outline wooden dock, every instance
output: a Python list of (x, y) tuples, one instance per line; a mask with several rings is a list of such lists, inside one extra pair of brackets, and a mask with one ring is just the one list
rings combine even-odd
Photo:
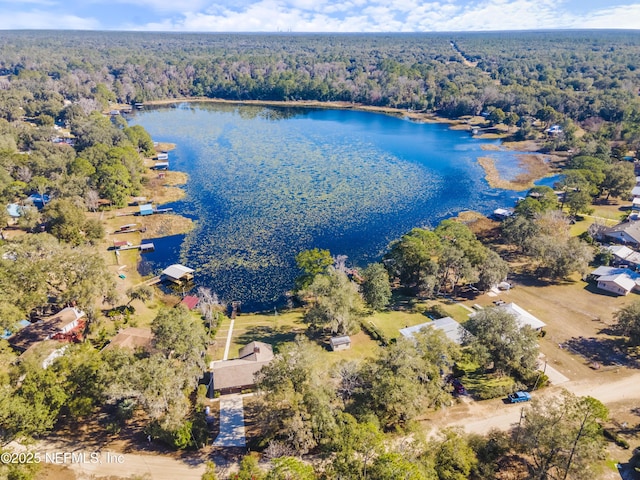
[(149, 243), (142, 244), (138, 245), (127, 245), (118, 247), (114, 247), (114, 250), (119, 251), (138, 249), (142, 252), (141, 253), (151, 252), (155, 250), (154, 244), (149, 242)]

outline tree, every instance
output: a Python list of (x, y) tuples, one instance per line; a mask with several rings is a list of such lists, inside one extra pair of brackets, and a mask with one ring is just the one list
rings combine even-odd
[(249, 454), (244, 456), (240, 462), (240, 468), (238, 472), (231, 475), (231, 480), (262, 480), (265, 476), (263, 471), (260, 469), (257, 458), (253, 455)]
[(365, 280), (362, 285), (362, 292), (364, 299), (370, 307), (376, 310), (380, 310), (384, 309), (391, 299), (391, 288), (387, 271), (381, 263), (374, 263), (368, 265), (362, 273)]
[(398, 276), (404, 285), (420, 287), (427, 277), (436, 275), (437, 267), (436, 259), (442, 248), (440, 238), (432, 231), (421, 228), (415, 228), (391, 244), (389, 253), (385, 257), (385, 263), (394, 275)]
[(152, 322), (151, 328), (154, 335), (154, 344), (157, 349), (164, 354), (166, 358), (177, 358), (182, 362), (195, 380), (199, 378), (204, 368), (204, 353), (206, 349), (206, 333), (201, 319), (194, 317), (186, 307), (179, 305), (174, 308), (161, 310)]
[(128, 305), (135, 300), (138, 300), (144, 303), (152, 299), (153, 297), (153, 289), (149, 286), (143, 285), (137, 288), (132, 288), (128, 289), (126, 293), (129, 298), (129, 302), (126, 304)]
[(218, 480), (218, 478), (216, 472), (216, 466), (214, 462), (212, 461), (207, 461), (205, 464), (205, 471), (201, 477), (201, 480)]
[(491, 250), (487, 249), (486, 258), (479, 267), (479, 272), (477, 286), (480, 290), (487, 290), (505, 280), (509, 271), (509, 264), (502, 259), (497, 253)]
[(296, 255), (295, 259), (297, 266), (304, 272), (296, 280), (296, 285), (298, 289), (302, 290), (308, 287), (314, 280), (317, 275), (325, 273), (328, 267), (333, 264), (333, 258), (328, 250), (313, 248), (315, 249), (306, 250), (301, 252)]
[(575, 272), (587, 273), (589, 264), (594, 256), (594, 251), (592, 247), (577, 237), (572, 237), (568, 239), (562, 240), (557, 237), (549, 235), (544, 235), (535, 239), (535, 243), (531, 246), (533, 253), (539, 262), (538, 272), (540, 276), (552, 279), (565, 279)]
[(524, 215), (529, 218), (534, 218), (535, 216), (558, 208), (558, 200), (556, 194), (550, 187), (544, 186), (536, 186), (529, 190), (525, 199), (518, 202), (514, 210), (517, 215)]
[(589, 214), (593, 212), (592, 204), (593, 198), (590, 193), (584, 190), (575, 190), (566, 192), (565, 197), (565, 204), (568, 208), (570, 216), (575, 216), (582, 213), (585, 214)]
[(313, 466), (302, 461), (294, 457), (288, 456), (283, 456), (275, 459), (271, 461), (272, 467), (270, 471), (266, 474), (265, 480), (314, 480), (318, 477), (315, 474)]
[(519, 247), (523, 253), (529, 253), (532, 244), (540, 233), (540, 228), (536, 223), (533, 218), (530, 218), (525, 215), (517, 214), (519, 215), (514, 215), (507, 219), (502, 224), (502, 234), (506, 241)]
[(462, 432), (451, 429), (447, 429), (442, 432), (445, 437), (434, 445), (435, 469), (438, 475), (438, 480), (467, 480), (471, 471), (478, 461), (474, 452), (470, 446), (466, 437)]
[(82, 209), (67, 199), (58, 199), (50, 202), (43, 211), (49, 230), (53, 236), (61, 240), (74, 245), (78, 245), (82, 243), (84, 238), (83, 232), (83, 228), (86, 222), (84, 212)]
[(264, 366), (255, 378), (257, 387), (264, 394), (260, 397), (264, 406), (259, 410), (261, 420), (265, 427), (265, 440), (283, 441), (298, 454), (304, 454), (314, 447), (330, 442), (334, 436), (336, 426), (335, 412), (339, 405), (334, 391), (326, 373), (319, 370), (317, 360), (320, 354), (320, 347), (310, 342), (305, 337), (297, 337), (295, 342), (283, 345), (271, 364)]
[(635, 346), (640, 345), (640, 302), (637, 301), (626, 306), (614, 313), (614, 319), (616, 320), (617, 326), (621, 333), (629, 338), (630, 345)]
[(350, 334), (356, 332), (359, 327), (359, 317), (362, 311), (362, 299), (358, 290), (358, 286), (343, 273), (337, 271), (330, 267), (325, 275), (319, 274), (302, 294), (312, 298), (311, 306), (305, 314), (305, 321), (315, 328), (323, 328), (328, 327), (333, 334)]
[(486, 308), (473, 315), (465, 325), (466, 329), (473, 335), (464, 342), (471, 347), (477, 359), (484, 365), (493, 364), (494, 369), (509, 375), (515, 375), (525, 381), (530, 380), (536, 368), (538, 352), (537, 333), (528, 326), (519, 326), (514, 315), (499, 307)]
[(384, 437), (377, 424), (371, 420), (359, 422), (352, 416), (348, 414), (340, 414), (338, 422), (338, 430), (333, 442), (333, 448), (337, 450), (335, 459), (332, 463), (332, 468), (338, 478), (358, 478), (365, 479), (369, 478), (369, 470), (376, 457), (384, 451), (383, 441)]
[(605, 171), (605, 178), (602, 184), (602, 189), (607, 192), (607, 201), (612, 194), (614, 197), (625, 198), (629, 196), (636, 182), (633, 164), (625, 161), (611, 164)]
[(375, 458), (370, 469), (369, 478), (372, 480), (437, 480), (437, 475), (433, 468), (429, 468), (418, 461), (413, 461), (407, 458), (403, 453), (393, 452), (387, 452), (379, 455)]
[(592, 397), (578, 397), (564, 390), (561, 395), (541, 400), (535, 398), (525, 411), (518, 438), (521, 447), (531, 459), (530, 471), (532, 479), (543, 479), (550, 478), (567, 479), (572, 472), (578, 474), (577, 478), (584, 478), (589, 465), (603, 450), (605, 444), (600, 422), (606, 420), (608, 412), (602, 403)]
[(403, 338), (385, 348), (377, 358), (368, 361), (363, 365), (362, 382), (358, 392), (358, 402), (377, 415), (383, 427), (388, 428), (405, 424), (416, 416), (426, 406), (439, 406), (450, 400), (450, 393), (445, 389), (440, 370), (447, 371), (452, 367), (455, 347), (450, 348), (439, 332), (427, 329), (423, 335), (416, 335), (417, 342)]

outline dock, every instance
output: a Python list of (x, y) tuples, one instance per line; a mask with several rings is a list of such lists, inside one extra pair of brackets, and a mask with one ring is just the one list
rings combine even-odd
[(154, 244), (150, 242), (138, 245), (130, 245), (128, 244), (120, 245), (120, 242), (114, 242), (113, 250), (119, 251), (139, 249), (141, 253), (145, 253), (152, 252), (155, 250)]

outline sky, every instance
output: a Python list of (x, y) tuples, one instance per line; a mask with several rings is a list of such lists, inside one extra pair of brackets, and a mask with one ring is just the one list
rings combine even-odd
[(216, 0), (0, 0), (0, 29), (50, 29), (229, 32), (417, 32), (558, 29), (640, 29), (640, 0)]

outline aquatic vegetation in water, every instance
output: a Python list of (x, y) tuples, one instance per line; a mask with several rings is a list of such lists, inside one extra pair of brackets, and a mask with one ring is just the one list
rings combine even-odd
[(377, 259), (391, 241), (414, 226), (434, 224), (440, 219), (471, 207), (481, 211), (493, 207), (499, 195), (489, 189), (483, 179), (482, 170), (475, 162), (481, 143), (460, 132), (451, 132), (438, 125), (421, 125), (386, 116), (360, 112), (313, 111), (249, 107), (189, 105), (170, 110), (144, 112), (139, 119), (155, 138), (177, 143), (177, 148), (170, 155), (171, 167), (189, 173), (186, 200), (176, 205), (176, 211), (196, 218), (196, 225), (183, 242), (180, 261), (197, 269), (198, 281), (216, 291), (226, 300), (243, 300), (246, 309), (269, 308), (283, 299), (283, 293), (292, 288), (297, 273), (293, 258), (299, 251), (314, 247), (327, 248), (334, 254), (345, 254), (360, 264)]

